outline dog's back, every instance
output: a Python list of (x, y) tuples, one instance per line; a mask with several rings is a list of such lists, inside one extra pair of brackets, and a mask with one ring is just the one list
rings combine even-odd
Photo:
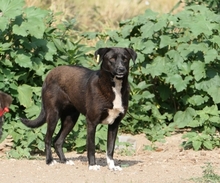
[(89, 69), (83, 67), (77, 66), (59, 66), (50, 71), (44, 82), (43, 86), (42, 93), (43, 100), (46, 99), (44, 102), (51, 102), (47, 100), (49, 98), (53, 100), (52, 102), (54, 102), (54, 97), (55, 99), (60, 101), (56, 101), (58, 105), (62, 105), (62, 107), (66, 107), (63, 105), (72, 105), (81, 113), (85, 115), (86, 113), (85, 109), (86, 101), (86, 90), (88, 90), (89, 84), (88, 86), (88, 81), (97, 77), (98, 71), (93, 71)]

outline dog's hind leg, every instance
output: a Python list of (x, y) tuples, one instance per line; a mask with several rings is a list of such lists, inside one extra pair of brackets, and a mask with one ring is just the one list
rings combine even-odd
[(67, 159), (66, 159), (62, 148), (64, 141), (66, 137), (70, 132), (73, 128), (76, 123), (77, 120), (79, 116), (79, 114), (76, 110), (75, 113), (73, 109), (69, 109), (69, 113), (71, 114), (66, 113), (66, 111), (61, 114), (61, 128), (54, 141), (54, 147), (56, 152), (59, 157), (61, 163), (64, 163), (72, 165), (74, 164), (73, 161), (67, 161)]
[(52, 113), (51, 111), (51, 113), (47, 115), (47, 119), (46, 120), (48, 124), (47, 125), (47, 130), (45, 138), (45, 143), (46, 159), (46, 164), (50, 164), (51, 165), (57, 162), (53, 161), (52, 153), (51, 149), (52, 137), (56, 127), (59, 117), (58, 112), (53, 111)]

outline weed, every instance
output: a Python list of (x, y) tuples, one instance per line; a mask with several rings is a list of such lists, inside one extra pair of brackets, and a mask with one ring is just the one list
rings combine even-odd
[(193, 182), (204, 183), (219, 183), (220, 181), (220, 175), (218, 175), (214, 172), (214, 168), (211, 163), (206, 163), (207, 165), (202, 167), (203, 169), (203, 176), (201, 177), (189, 179), (192, 180)]
[(118, 145), (119, 149), (118, 153), (123, 156), (131, 156), (135, 154), (135, 151), (133, 147), (132, 148), (133, 145), (131, 143), (127, 142), (118, 142)]

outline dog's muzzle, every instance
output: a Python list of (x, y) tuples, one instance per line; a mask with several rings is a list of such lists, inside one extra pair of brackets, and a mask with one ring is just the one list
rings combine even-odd
[(124, 67), (118, 67), (115, 72), (115, 75), (117, 79), (121, 79), (126, 75), (127, 71), (128, 70)]

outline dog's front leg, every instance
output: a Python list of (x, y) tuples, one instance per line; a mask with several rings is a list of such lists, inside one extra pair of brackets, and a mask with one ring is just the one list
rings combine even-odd
[(95, 138), (96, 126), (98, 125), (95, 125), (87, 120), (87, 155), (89, 163), (89, 170), (99, 170), (100, 168), (100, 166), (98, 165), (96, 165), (95, 154)]
[(117, 118), (113, 124), (108, 126), (108, 130), (107, 143), (107, 150), (106, 155), (108, 167), (111, 170), (120, 171), (123, 169), (119, 166), (115, 166), (113, 158), (115, 145), (116, 138), (117, 136), (118, 128), (120, 120), (118, 119)]

